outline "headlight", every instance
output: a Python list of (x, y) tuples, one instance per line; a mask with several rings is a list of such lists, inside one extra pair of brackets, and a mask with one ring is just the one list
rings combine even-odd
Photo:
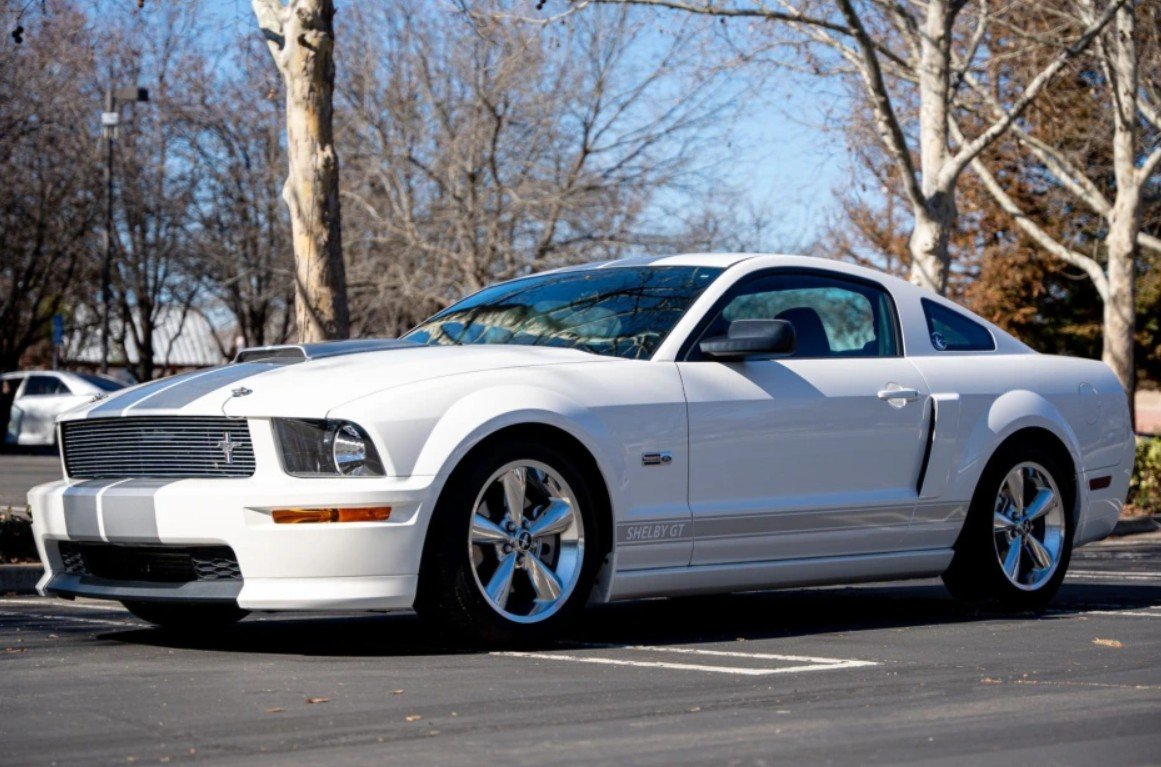
[(385, 476), (383, 465), (368, 434), (355, 424), (343, 421), (294, 419), (273, 419), (285, 471), (293, 476)]

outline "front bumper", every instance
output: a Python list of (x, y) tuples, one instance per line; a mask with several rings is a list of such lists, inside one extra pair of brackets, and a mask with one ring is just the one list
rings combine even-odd
[[(248, 610), (384, 610), (409, 608), (414, 601), (425, 532), (435, 494), (434, 477), (392, 478), (295, 478), (279, 474), (257, 475), (244, 479), (124, 480), (59, 481), (36, 487), (29, 494), (35, 540), (47, 573), (38, 585), (40, 593), (122, 600), (144, 600), (232, 602)], [(143, 547), (227, 546), (235, 555), (241, 579), (180, 583), (101, 578), (66, 566), (59, 545), (68, 542)], [(274, 524), (271, 513), (274, 508), (391, 506), (388, 521), (285, 525)]]

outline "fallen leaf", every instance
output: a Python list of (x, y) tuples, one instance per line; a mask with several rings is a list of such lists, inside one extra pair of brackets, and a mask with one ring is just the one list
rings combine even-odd
[(282, 707), (275, 707), (266, 709), (267, 713), (281, 713), (286, 711), (286, 709)]
[(689, 714), (690, 713), (696, 713), (701, 711), (701, 707), (699, 706), (695, 706), (688, 709)]
[(404, 720), (408, 722), (413, 722), (420, 721), (423, 717), (420, 715), (414, 714), (412, 715), (407, 715)]
[(1114, 639), (1094, 638), (1092, 643), (1095, 645), (1113, 648), (1123, 648), (1124, 646), (1121, 641)]
[(26, 652), (26, 648), (5, 647), (3, 652), (11, 654)]
[(980, 680), (980, 684), (1001, 684), (1002, 682), (1001, 680), (995, 679), (989, 677), (985, 677)]
[(306, 697), (306, 704), (317, 704), (328, 703), (331, 699), (328, 697), (323, 697)]
[(440, 732), (439, 730), (430, 730), (427, 734), (428, 737), (432, 737), (437, 736), (441, 733)]
[(398, 690), (393, 690), (392, 693), (394, 695), (401, 695), (404, 693), (404, 689), (396, 689)]

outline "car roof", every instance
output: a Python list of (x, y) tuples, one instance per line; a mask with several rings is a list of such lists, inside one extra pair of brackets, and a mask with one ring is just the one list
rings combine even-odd
[(756, 257), (757, 254), (739, 253), (690, 253), (670, 255), (629, 257), (613, 260), (586, 263), (565, 267), (554, 271), (560, 272), (581, 271), (596, 269), (653, 266), (677, 266), (726, 268), (740, 262)]

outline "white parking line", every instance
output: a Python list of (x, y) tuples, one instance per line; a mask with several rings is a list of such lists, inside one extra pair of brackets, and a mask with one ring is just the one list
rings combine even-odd
[(878, 662), (849, 659), (840, 659), (804, 656), (700, 649), (696, 648), (652, 646), (632, 646), (628, 649), (658, 652), (683, 653), (711, 656), (742, 658), (750, 658), (762, 660), (776, 660), (808, 664), (807, 666), (797, 667), (792, 670), (813, 670), (817, 668), (849, 668), (878, 665)]
[(6, 617), (42, 619), (43, 620), (53, 620), (78, 623), (124, 627), (140, 627), (142, 624), (129, 621), (119, 621), (77, 617), (69, 615), (37, 614), (18, 612), (0, 611), (0, 616)]
[(879, 663), (870, 661), (773, 654), (671, 647), (649, 646), (587, 645), (606, 649), (666, 653), (680, 653), (705, 656), (760, 660), (774, 660), (792, 662), (800, 665), (760, 668), (657, 661), (635, 660), (594, 656), (585, 656), (546, 652), (501, 651), (491, 653), (497, 656), (524, 658), (607, 665), (732, 674), (750, 676), (759, 676), (873, 666)]
[(1148, 581), (1156, 581), (1161, 580), (1161, 572), (1135, 571), (1102, 571), (1080, 570), (1069, 570), (1066, 577), (1105, 580)]
[(100, 604), (94, 604), (47, 598), (35, 599), (6, 598), (0, 600), (0, 606), (9, 605), (30, 605), (42, 607), (82, 609), (111, 612), (125, 612), (125, 609), (115, 602)]

